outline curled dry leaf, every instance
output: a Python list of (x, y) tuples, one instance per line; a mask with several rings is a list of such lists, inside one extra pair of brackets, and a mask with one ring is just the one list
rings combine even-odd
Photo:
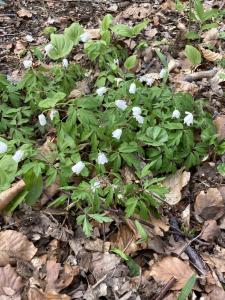
[(90, 91), (89, 84), (88, 86), (88, 82), (86, 79), (84, 80), (77, 82), (76, 87), (76, 88), (71, 91), (68, 97), (70, 99), (75, 99), (81, 97), (81, 96), (89, 93)]
[(197, 84), (185, 81), (180, 81), (177, 85), (176, 92), (185, 92), (189, 93), (193, 95), (197, 93), (199, 89), (199, 88)]
[(218, 61), (216, 60), (221, 60), (223, 57), (223, 55), (212, 51), (208, 49), (206, 49), (202, 47), (199, 49), (201, 49), (203, 56), (206, 60), (213, 62)]
[(172, 59), (171, 59), (168, 64), (168, 72), (170, 72), (174, 70), (176, 68), (180, 66), (180, 62), (178, 60)]
[(203, 33), (205, 34), (202, 34), (203, 40), (204, 43), (208, 43), (218, 39), (219, 37), (219, 32), (217, 28), (213, 28), (209, 30)]
[(87, 32), (91, 39), (99, 39), (100, 37), (100, 29), (99, 28), (95, 29), (91, 28), (93, 29), (86, 29), (85, 32)]
[(175, 174), (170, 175), (164, 180), (163, 185), (170, 189), (170, 191), (166, 196), (166, 202), (171, 205), (175, 205), (176, 204), (180, 201), (182, 196), (181, 192), (182, 188), (186, 186), (188, 183), (190, 179), (190, 172), (184, 171), (183, 169), (179, 169)]
[(214, 220), (209, 220), (205, 221), (203, 226), (201, 238), (202, 239), (206, 241), (212, 241), (217, 237), (219, 232), (219, 228), (216, 221)]
[(121, 17), (125, 19), (127, 19), (131, 18), (135, 20), (142, 20), (149, 16), (151, 12), (151, 6), (152, 5), (143, 3), (144, 4), (134, 4), (126, 8), (122, 13), (118, 15), (116, 19), (121, 19)]
[(217, 137), (220, 142), (221, 140), (225, 139), (225, 115), (220, 115), (222, 116), (217, 116), (214, 120), (214, 124), (216, 128), (217, 132)]
[(183, 211), (181, 214), (181, 216), (182, 222), (185, 228), (189, 229), (190, 225), (190, 203)]
[[(13, 300), (17, 300), (21, 299), (19, 295), (19, 293), (22, 287), (23, 287), (22, 278), (16, 274), (15, 269), (8, 264), (4, 267), (0, 268), (0, 299), (4, 299), (3, 298), (3, 296), (10, 296), (14, 298), (13, 299)], [(4, 298), (5, 299), (12, 299), (13, 298)]]
[(11, 187), (5, 191), (1, 192), (0, 195), (0, 212), (14, 199), (16, 195), (20, 193), (24, 188), (25, 186), (25, 182), (22, 180), (20, 180), (12, 185), (12, 187)]
[(205, 254), (207, 253), (201, 254), (201, 255), (206, 262), (213, 268), (217, 270), (218, 272), (225, 273), (225, 249), (223, 248), (221, 249), (218, 247), (213, 254)]
[(10, 263), (15, 263), (17, 258), (23, 261), (30, 261), (33, 257), (37, 251), (37, 249), (33, 244), (33, 243), (28, 240), (25, 235), (24, 235), (19, 232), (12, 230), (8, 230), (0, 232), (0, 266), (4, 266)]
[(52, 291), (46, 292), (46, 293), (41, 290), (36, 288), (37, 287), (31, 287), (28, 292), (28, 300), (69, 300), (72, 298), (67, 295), (63, 294), (59, 294), (56, 292)]
[(220, 192), (217, 188), (209, 188), (206, 192), (202, 191), (196, 197), (194, 206), (195, 214), (205, 220), (207, 220), (212, 219), (217, 220), (224, 215), (224, 200)]
[(58, 177), (55, 182), (48, 187), (43, 191), (43, 194), (40, 200), (40, 202), (41, 206), (45, 205), (58, 191), (58, 189), (60, 181)]
[(15, 54), (19, 54), (23, 52), (26, 48), (23, 42), (19, 40), (20, 41), (17, 41), (15, 46), (14, 51)]
[(18, 11), (17, 10), (17, 15), (20, 17), (24, 17), (31, 18), (32, 17), (32, 13), (29, 11), (23, 8), (21, 9)]
[(185, 262), (178, 258), (170, 256), (164, 258), (160, 261), (155, 263), (151, 268), (149, 275), (153, 277), (157, 282), (160, 282), (164, 284), (168, 281), (174, 276), (177, 280), (176, 284), (170, 289), (175, 290), (181, 290), (184, 286), (187, 281), (194, 273), (194, 272), (189, 265), (188, 262)]

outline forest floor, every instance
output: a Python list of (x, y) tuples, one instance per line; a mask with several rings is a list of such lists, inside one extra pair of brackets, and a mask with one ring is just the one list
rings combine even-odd
[[(225, 157), (209, 153), (200, 166), (186, 171), (182, 169), (166, 178), (167, 184), (171, 189), (167, 202), (160, 209), (161, 215), (159, 219), (151, 215), (149, 221), (141, 221), (148, 234), (148, 242), (138, 243), (140, 237), (132, 221), (127, 219), (118, 211), (112, 211), (113, 225), (92, 223), (94, 230), (91, 238), (86, 238), (81, 227), (76, 225), (73, 213), (62, 208), (47, 208), (47, 202), (53, 199), (57, 191), (57, 186), (45, 190), (42, 196), (44, 205), (31, 207), (24, 204), (15, 210), (12, 215), (1, 215), (0, 223), (0, 299), (56, 300), (79, 299), (116, 299), (124, 300), (145, 299), (170, 300), (177, 299), (186, 282), (195, 274), (197, 279), (189, 295), (190, 299), (219, 300), (225, 299), (225, 179), (217, 169), (218, 164), (224, 162)], [(173, 0), (131, 1), (57, 1), (49, 0), (23, 1), (13, 0), (0, 7), (0, 72), (17, 80), (23, 72), (21, 53), (29, 46), (46, 45), (49, 39), (43, 33), (43, 29), (48, 26), (55, 26), (59, 32), (74, 22), (78, 22), (88, 29), (98, 28), (100, 20), (108, 13), (112, 14), (117, 22), (132, 25), (146, 19), (150, 20), (148, 26), (138, 38), (131, 43), (127, 39), (127, 48), (132, 50), (141, 39), (150, 45), (139, 53), (139, 65), (135, 71), (139, 76), (147, 73), (154, 77), (161, 71), (161, 64), (153, 49), (158, 45), (169, 62), (169, 85), (174, 92), (187, 92), (192, 94), (195, 99), (205, 98), (209, 100), (206, 108), (215, 120), (219, 138), (225, 138), (225, 80), (218, 77), (219, 72), (224, 72), (224, 65), (218, 64), (218, 57), (223, 60), (225, 51), (225, 31), (224, 18), (217, 22), (219, 27), (198, 32), (201, 41), (188, 41), (184, 37), (190, 24), (186, 12), (178, 11)], [(184, 54), (184, 48), (187, 43), (192, 43), (202, 51), (203, 62), (193, 69)], [(216, 8), (225, 9), (223, 0), (216, 1), (202, 1), (207, 9)], [(87, 65), (85, 58), (77, 49), (69, 60)], [(110, 251), (114, 247), (119, 248), (131, 258), (130, 263)], [(27, 35), (32, 35), (33, 42), (26, 41)], [(180, 1), (187, 6), (189, 1)], [(136, 270), (139, 265), (141, 272)]]

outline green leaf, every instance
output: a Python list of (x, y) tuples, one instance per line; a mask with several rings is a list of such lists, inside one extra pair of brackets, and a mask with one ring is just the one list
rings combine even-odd
[(55, 33), (57, 30), (57, 28), (52, 26), (48, 26), (44, 28), (43, 33), (47, 35), (49, 35)]
[(128, 261), (129, 258), (128, 255), (127, 255), (121, 250), (117, 248), (113, 248), (111, 251), (115, 253), (120, 256), (123, 260)]
[(94, 219), (95, 220), (100, 223), (104, 223), (111, 222), (114, 220), (108, 217), (103, 214), (88, 214), (90, 218)]
[(53, 47), (53, 49), (49, 51), (48, 55), (51, 59), (55, 60), (66, 57), (71, 51), (73, 47), (73, 43), (70, 38), (69, 38), (62, 34), (51, 34), (51, 43)]
[(45, 99), (40, 101), (38, 105), (41, 108), (48, 109), (46, 108), (51, 108), (55, 107), (55, 106), (59, 101), (63, 100), (66, 96), (66, 94), (62, 92), (56, 92), (52, 93), (49, 97)]
[(148, 236), (145, 230), (141, 224), (138, 220), (135, 220), (135, 225), (137, 229), (140, 236), (141, 236), (141, 240), (138, 242), (142, 242), (141, 243), (146, 241), (148, 238)]
[(113, 18), (111, 14), (106, 14), (108, 15), (105, 15), (101, 23), (101, 31), (105, 31), (109, 29), (109, 28), (112, 23)]
[(220, 163), (217, 167), (218, 172), (223, 176), (225, 176), (225, 164), (224, 163)]
[(185, 50), (185, 54), (187, 58), (188, 58), (193, 65), (198, 65), (200, 64), (202, 59), (201, 54), (196, 48), (190, 45), (186, 45)]
[(130, 153), (138, 151), (138, 146), (136, 142), (131, 142), (129, 143), (125, 142), (121, 144), (119, 148), (119, 152), (124, 153)]
[(219, 10), (217, 9), (208, 9), (210, 10), (206, 10), (203, 15), (203, 21), (206, 21), (212, 19), (212, 18), (217, 16), (219, 14)]
[(140, 138), (142, 141), (149, 145), (155, 146), (156, 147), (164, 145), (164, 143), (168, 141), (168, 135), (166, 130), (165, 129), (158, 126), (154, 126), (156, 127), (151, 127), (147, 128), (146, 132), (146, 136), (145, 136), (142, 138)]
[(136, 25), (132, 28), (133, 36), (133, 37), (137, 35), (148, 25), (149, 21), (147, 20), (144, 21)]
[(204, 9), (203, 5), (202, 0), (195, 0), (194, 11), (195, 16), (197, 20), (202, 21), (204, 20)]
[(25, 189), (28, 192), (26, 196), (26, 203), (30, 205), (33, 205), (38, 200), (42, 193), (43, 189), (43, 182), (42, 177), (41, 175), (37, 176), (35, 174), (33, 170), (31, 168), (24, 176), (24, 178), (23, 178), (26, 184)]
[(117, 24), (112, 27), (112, 31), (117, 35), (121, 36), (122, 37), (132, 37), (133, 33), (132, 27), (131, 29), (128, 25), (122, 24)]
[(128, 57), (125, 62), (124, 65), (124, 67), (128, 69), (128, 70), (133, 68), (135, 66), (137, 59), (136, 60), (137, 56), (135, 55), (131, 55), (133, 56)]
[(186, 300), (190, 294), (195, 284), (196, 280), (196, 276), (194, 273), (188, 280), (185, 284), (185, 285), (181, 291), (181, 292), (178, 297), (177, 300)]
[(200, 35), (195, 32), (191, 31), (190, 31), (186, 33), (185, 36), (186, 39), (193, 40), (199, 39), (202, 37)]
[(88, 220), (87, 216), (85, 216), (83, 223), (83, 230), (86, 236), (89, 237), (90, 237), (92, 232), (93, 228), (89, 221)]
[(3, 170), (0, 167), (0, 191), (3, 191), (9, 188), (11, 183), (11, 181), (8, 176), (7, 172)]
[(126, 208), (125, 210), (126, 216), (128, 218), (134, 214), (138, 201), (138, 199), (136, 198), (130, 198), (125, 202)]
[(128, 255), (128, 260), (124, 262), (126, 263), (128, 267), (130, 272), (129, 271), (129, 276), (131, 277), (135, 277), (140, 275), (141, 270), (140, 266), (136, 263), (134, 259), (133, 259), (129, 256)]
[(25, 190), (21, 192), (7, 205), (7, 208), (6, 206), (5, 210), (7, 213), (12, 213), (18, 206), (24, 202), (26, 197), (28, 193), (29, 192)]
[(84, 31), (82, 27), (79, 23), (72, 23), (69, 27), (64, 30), (64, 35), (66, 39), (71, 40), (74, 46), (78, 44), (80, 40), (80, 36), (83, 32)]
[(4, 190), (8, 188), (10, 185), (15, 179), (18, 166), (18, 164), (14, 161), (10, 155), (6, 155), (1, 159), (0, 160), (0, 173), (2, 173), (1, 179), (0, 180), (2, 184), (1, 186), (0, 184), (0, 190)]

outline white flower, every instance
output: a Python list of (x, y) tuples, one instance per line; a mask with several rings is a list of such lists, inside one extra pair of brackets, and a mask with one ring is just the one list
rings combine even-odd
[(140, 82), (147, 82), (145, 83), (149, 86), (152, 86), (153, 82), (154, 84), (154, 79), (152, 78), (147, 77), (149, 76), (144, 75), (139, 78)]
[(91, 188), (92, 192), (93, 192), (97, 191), (95, 190), (101, 187), (101, 185), (100, 181), (95, 181), (95, 182), (91, 184)]
[(132, 83), (129, 88), (129, 93), (131, 94), (135, 94), (136, 92), (136, 84), (134, 83)]
[(164, 78), (167, 73), (167, 70), (163, 68), (162, 70), (161, 70), (159, 75), (161, 79)]
[(185, 112), (186, 115), (184, 119), (184, 124), (186, 124), (187, 126), (191, 126), (189, 125), (193, 124), (193, 114), (189, 112)]
[(81, 161), (77, 162), (74, 166), (72, 166), (71, 170), (72, 168), (72, 172), (77, 174), (77, 175), (81, 173), (81, 171), (85, 168), (85, 164)]
[(176, 119), (180, 118), (180, 114), (181, 115), (179, 110), (175, 109), (172, 114), (172, 118), (176, 118)]
[(45, 126), (47, 123), (47, 121), (45, 115), (43, 113), (39, 115), (38, 116), (39, 123), (41, 126)]
[(53, 121), (54, 117), (57, 113), (57, 110), (53, 109), (50, 111), (50, 112), (49, 116), (51, 121)]
[(127, 105), (127, 104), (125, 100), (116, 100), (115, 103), (116, 106), (120, 109), (124, 111), (125, 109), (126, 111)]
[(122, 134), (122, 129), (117, 129), (112, 132), (112, 137), (117, 138), (115, 139), (119, 140)]
[(33, 35), (29, 35), (29, 34), (25, 36), (25, 38), (28, 42), (32, 42), (34, 40), (32, 36)]
[(117, 58), (118, 59), (114, 59), (114, 64), (119, 65), (119, 59)]
[(21, 160), (24, 154), (25, 153), (21, 150), (17, 150), (19, 151), (16, 151), (12, 158), (15, 162), (19, 163)]
[(106, 93), (107, 89), (106, 87), (101, 87), (97, 89), (96, 92), (98, 95), (98, 96), (102, 96)]
[(139, 124), (143, 124), (144, 122), (144, 117), (143, 117), (140, 115), (135, 115), (134, 117)]
[(62, 61), (62, 66), (65, 68), (67, 68), (69, 64), (68, 59), (64, 58)]
[(32, 60), (24, 60), (23, 63), (25, 69), (29, 69), (32, 65)]
[(97, 159), (97, 163), (103, 165), (107, 163), (108, 161), (107, 157), (106, 156), (103, 152), (100, 152), (98, 155)]
[(5, 153), (6, 152), (8, 147), (7, 148), (7, 144), (1, 141), (0, 142), (0, 154)]
[(120, 82), (124, 80), (121, 78), (116, 78), (114, 79), (116, 82), (117, 87), (118, 87)]
[(88, 41), (91, 37), (90, 36), (87, 32), (84, 32), (84, 33), (80, 35), (80, 40), (84, 43)]
[(47, 55), (53, 48), (52, 44), (51, 43), (47, 44), (44, 48)]
[(136, 116), (141, 115), (141, 108), (139, 107), (134, 107), (132, 108), (133, 116)]
[(119, 200), (123, 199), (123, 195), (122, 194), (119, 194), (117, 195), (118, 199), (121, 199)]

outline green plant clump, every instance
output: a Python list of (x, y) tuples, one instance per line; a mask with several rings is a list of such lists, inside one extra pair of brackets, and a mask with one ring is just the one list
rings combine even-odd
[[(76, 207), (78, 214), (77, 223), (82, 225), (87, 236), (91, 235), (92, 227), (90, 220), (95, 220), (101, 223), (111, 220), (106, 214), (107, 209), (115, 207), (123, 208), (127, 217), (138, 214), (147, 220), (149, 211), (157, 213), (157, 209), (168, 191), (162, 184), (165, 174), (173, 172), (184, 165), (187, 169), (199, 164), (208, 153), (210, 148), (216, 146), (215, 130), (210, 115), (203, 110), (204, 100), (194, 100), (190, 94), (184, 93), (175, 94), (164, 84), (150, 87), (141, 82), (131, 73), (124, 73), (123, 69), (113, 60), (118, 59), (130, 67), (136, 57), (128, 58), (127, 52), (120, 47), (120, 38), (136, 36), (147, 24), (145, 21), (131, 28), (125, 25), (112, 25), (112, 17), (107, 15), (101, 23), (101, 40), (89, 40), (84, 43), (84, 50), (91, 61), (97, 61), (101, 70), (92, 93), (73, 99), (68, 97), (78, 81), (84, 78), (85, 71), (78, 65), (70, 63), (67, 67), (62, 67), (56, 64), (49, 68), (42, 66), (27, 71), (21, 81), (15, 84), (3, 76), (0, 77), (1, 104), (0, 109), (0, 191), (6, 190), (19, 177), (24, 179), (27, 187), (7, 206), (7, 211), (11, 212), (21, 203), (25, 202), (31, 205), (39, 199), (43, 189), (58, 181), (60, 186), (55, 200), (49, 204), (56, 207), (67, 203), (69, 208)], [(67, 28), (62, 35), (52, 34), (51, 39), (53, 48), (49, 58), (58, 59), (66, 56), (78, 42), (84, 31), (78, 23)], [(128, 180), (124, 174), (129, 170), (132, 174), (133, 180)], [(67, 36), (72, 41), (67, 43)]]

